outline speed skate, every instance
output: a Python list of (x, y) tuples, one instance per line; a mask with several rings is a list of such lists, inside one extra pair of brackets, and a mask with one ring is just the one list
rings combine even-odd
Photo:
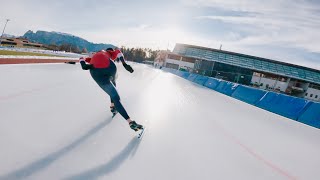
[(141, 139), (143, 137), (145, 129), (147, 128), (145, 127), (141, 128), (143, 129), (138, 130), (139, 134), (138, 132), (138, 138)]

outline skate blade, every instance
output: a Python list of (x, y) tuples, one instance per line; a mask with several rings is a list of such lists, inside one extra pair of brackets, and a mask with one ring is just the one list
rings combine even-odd
[(144, 128), (139, 130), (140, 132), (138, 134), (138, 139), (142, 139), (142, 138), (144, 134), (144, 132), (146, 128), (144, 126)]
[(118, 113), (113, 113), (112, 118), (114, 118), (117, 114)]

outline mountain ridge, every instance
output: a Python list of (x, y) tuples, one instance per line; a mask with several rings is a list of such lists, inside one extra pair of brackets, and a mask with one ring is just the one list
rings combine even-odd
[(39, 30), (34, 33), (33, 31), (29, 30), (23, 36), (23, 38), (25, 38), (33, 42), (41, 43), (47, 45), (57, 45), (59, 46), (65, 44), (71, 44), (71, 45), (79, 48), (80, 49), (86, 49), (89, 51), (98, 51), (102, 49), (111, 48), (109, 47), (114, 48), (115, 46), (111, 44), (97, 43), (93, 43), (86, 40), (80, 37), (71, 34), (60, 32), (51, 31), (51, 32), (40, 30)]

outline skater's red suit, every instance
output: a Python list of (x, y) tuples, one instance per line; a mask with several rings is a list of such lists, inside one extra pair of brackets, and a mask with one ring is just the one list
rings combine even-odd
[[(83, 70), (89, 70), (92, 77), (103, 90), (110, 96), (111, 100), (111, 106), (109, 107), (114, 107), (116, 111), (118, 111), (122, 116), (129, 124), (130, 128), (134, 130), (134, 131), (143, 130), (143, 126), (130, 119), (130, 118), (120, 101), (120, 97), (115, 87), (115, 76), (117, 72), (117, 67), (113, 61), (116, 60), (120, 61), (126, 70), (132, 73), (134, 72), (133, 68), (125, 62), (123, 55), (120, 50), (113, 50), (112, 48), (108, 48), (107, 51), (100, 51), (95, 54), (90, 58), (83, 59), (85, 58), (81, 57), (78, 62), (80, 63)], [(139, 134), (139, 138), (141, 137)], [(88, 62), (89, 64), (85, 63)]]
[(96, 68), (106, 68), (110, 66), (110, 60), (112, 60), (114, 61), (119, 58), (124, 56), (120, 50), (116, 50), (114, 51), (101, 51), (94, 54), (91, 58), (89, 57), (85, 59), (85, 61), (93, 65), (95, 69)]

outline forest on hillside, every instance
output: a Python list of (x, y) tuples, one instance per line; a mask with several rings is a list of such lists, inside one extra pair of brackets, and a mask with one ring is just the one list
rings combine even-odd
[[(153, 50), (149, 48), (128, 48), (124, 46), (123, 45), (120, 49), (123, 53), (126, 60), (137, 62), (150, 61), (154, 61), (154, 60), (156, 57), (159, 50)], [(71, 44), (63, 44), (59, 46), (57, 45), (49, 45), (45, 48), (52, 50), (69, 52), (78, 53), (88, 53), (88, 50), (85, 48), (81, 49), (77, 46), (75, 46)]]

